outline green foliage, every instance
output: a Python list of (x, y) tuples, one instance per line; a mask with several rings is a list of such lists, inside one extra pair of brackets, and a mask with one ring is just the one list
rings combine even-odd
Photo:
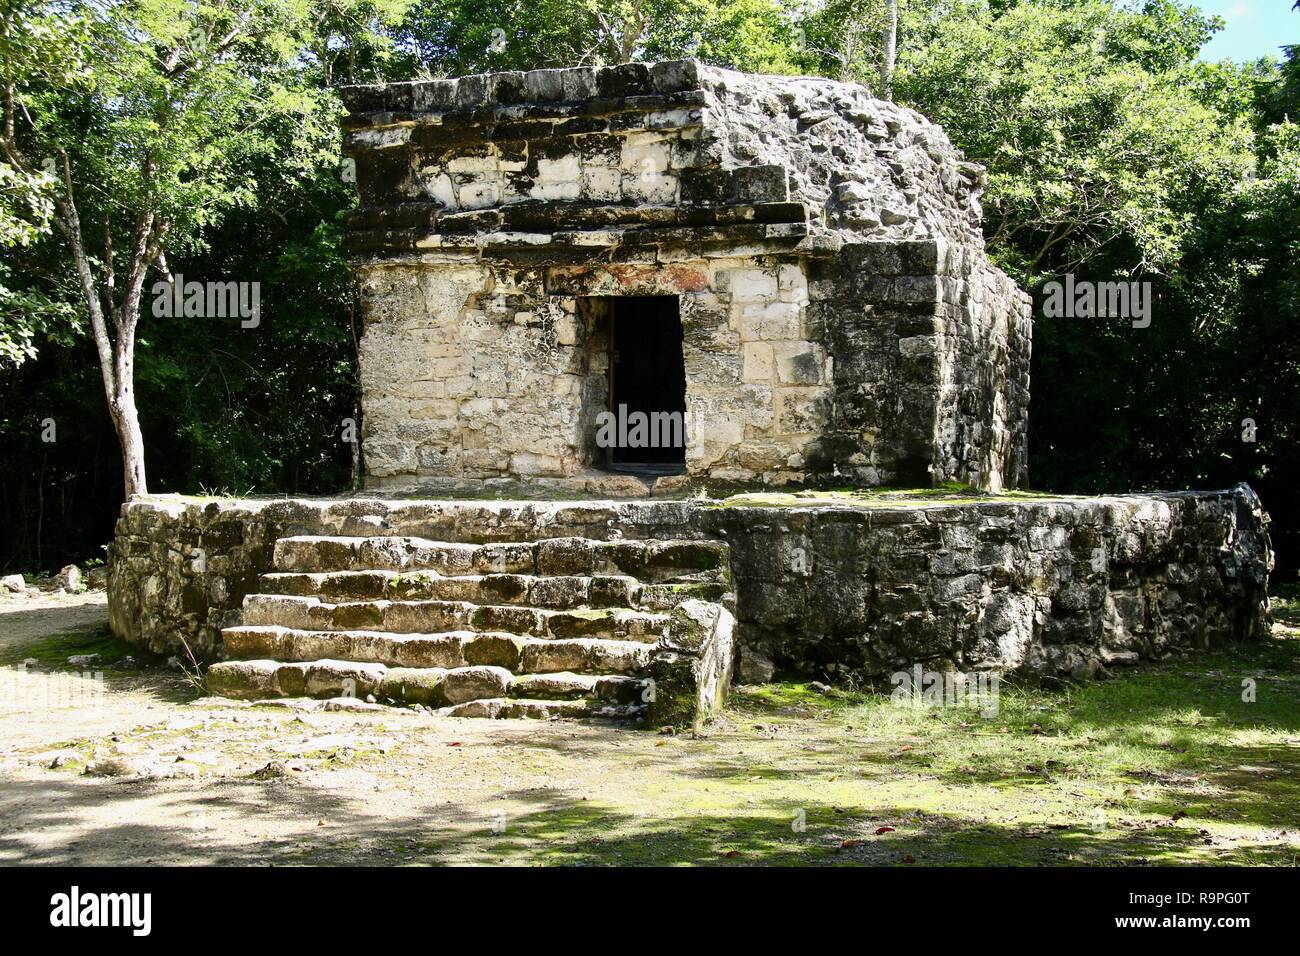
[(411, 75), (459, 75), (483, 71), (520, 70), (572, 65), (611, 65), (630, 61), (695, 57), (721, 65), (771, 72), (804, 72), (798, 65), (795, 30), (805, 4), (797, 0), (534, 0), (418, 0), (400, 31), (400, 46), (409, 52), (408, 70)]
[(307, 169), (313, 146), (318, 149), (329, 139), (331, 115), (316, 108), (317, 99), (293, 59), (294, 48), (287, 43), (288, 13), (257, 2), (201, 7), (179, 0), (133, 0), (104, 6), (74, 4), (59, 38), (75, 79), (67, 85), (40, 68), (18, 94), (31, 128), (24, 131), (29, 155), (53, 157), (67, 153), (80, 201), (112, 215), (148, 208), (170, 224), (179, 244), (191, 244), (228, 209), (251, 203), (253, 191), (247, 172), (248, 161), (282, 146), (275, 133), (292, 128), (291, 148), (280, 159), (289, 165)]
[(1086, 263), (1111, 244), (1121, 243), (1134, 249), (1133, 271), (1166, 272), (1175, 266), (1195, 225), (1196, 201), (1202, 193), (1224, 194), (1251, 168), (1250, 131), (1246, 117), (1229, 115), (1198, 98), (1188, 85), (1199, 73), (1191, 58), (1208, 35), (1209, 23), (1196, 11), (1161, 2), (1133, 11), (1100, 0), (1055, 4), (1015, 4), (999, 14), (984, 0), (913, 8), (907, 23), (912, 40), (902, 48), (896, 84), (897, 95), (945, 127), (953, 141), (990, 170), (985, 200), (990, 253), (1007, 269), (1027, 282)]
[(672, 10), (653, 24), (645, 52), (646, 59), (668, 59), (694, 57), (717, 65), (746, 71), (779, 74), (798, 74), (809, 72), (808, 39), (803, 25), (808, 6), (796, 0), (692, 0), (667, 4)]
[[(0, 155), (0, 252), (4, 253), (0, 260), (0, 368), (15, 366), (37, 355), (36, 336), (44, 328), (60, 328), (57, 319), (68, 320), (72, 317), (41, 291), (28, 290), (10, 263), (16, 249), (29, 247), (50, 232), (53, 211), (52, 192), (56, 179), (50, 163), (26, 170), (14, 165)], [(35, 71), (57, 71), (64, 63), (55, 25), (22, 7), (7, 10), (0, 22), (0, 88), (21, 81)], [(67, 70), (58, 74), (60, 82), (69, 83), (76, 78)]]
[[(1300, 512), (1293, 491), (1300, 452), (1294, 423), (1300, 418), (1300, 362), (1294, 342), (1297, 224), (1293, 128), (1277, 114), (1287, 81), (1276, 63), (1201, 63), (1193, 57), (1214, 24), (1194, 9), (1160, 1), (1127, 7), (1092, 0), (1036, 4), (963, 1), (908, 7), (895, 94), (944, 125), (953, 141), (989, 169), (985, 229), (991, 256), (1035, 291), (1045, 279), (1073, 272), (1079, 280), (1151, 280), (1155, 297), (1152, 327), (1135, 331), (1127, 321), (1056, 319), (1035, 312), (1030, 475), (1035, 487), (1083, 493), (1159, 488), (1222, 486), (1250, 480), (1272, 513), (1282, 575), (1289, 576), (1300, 555)], [(1242, 441), (1247, 417), (1257, 425), (1257, 442)]]
[[(51, 567), (94, 551), (111, 532), (119, 480), (78, 282), (50, 219), (62, 176), (40, 162), (67, 150), (95, 269), (109, 259), (100, 235), (108, 218), (120, 277), (136, 212), (149, 205), (170, 221), (168, 265), (188, 278), (256, 280), (262, 285), (262, 326), (144, 316), (136, 357), (143, 425), (155, 490), (343, 491), (351, 481), (351, 456), (338, 431), (357, 403), (352, 284), (340, 247), (340, 213), (356, 199), (338, 178), (337, 83), (692, 56), (741, 70), (828, 75), (878, 88), (884, 0), (280, 0), (117, 0), (107, 3), (8, 0), (0, 18), (0, 86), (18, 83), (20, 142), (35, 164), (26, 169), (0, 159), (0, 364), (1, 506), (16, 517), (1, 560)], [(1157, 293), (1152, 327), (1036, 316), (1030, 438), (1033, 487), (1066, 493), (1254, 483), (1272, 514), (1283, 568), (1297, 562), (1300, 363), (1293, 331), (1300, 316), (1300, 153), (1294, 121), (1300, 113), (1300, 63), (1292, 46), (1283, 62), (1205, 63), (1195, 57), (1219, 21), (1175, 0), (911, 0), (902, 6), (894, 97), (939, 122), (970, 158), (989, 166), (985, 228), (994, 259), (1031, 289), (1050, 276), (1150, 279)], [(56, 446), (39, 442), (39, 424), (49, 416), (60, 423)], [(176, 50), (186, 67), (173, 75), (159, 69)], [(1257, 422), (1258, 442), (1242, 442), (1242, 420)], [(235, 21), (251, 27), (223, 46)]]
[(804, 33), (803, 53), (814, 58), (811, 63), (805, 60), (805, 72), (830, 76), (848, 82), (858, 82), (877, 92), (882, 52), (881, 37), (886, 21), (886, 5), (884, 0), (828, 0), (823, 4), (810, 5), (801, 24)]
[[(396, 41), (384, 28), (405, 13), (410, 0), (242, 1), (141, 0), (51, 5), (20, 0), (4, 8), (0, 78), (8, 104), (0, 210), (5, 240), (18, 253), (0, 267), (0, 299), (6, 307), (0, 331), (0, 356), (12, 366), (41, 350), (43, 361), (0, 379), (5, 399), (0, 425), (11, 465), (0, 478), (0, 495), (19, 517), (1, 558), (44, 564), (91, 551), (108, 536), (114, 506), (88, 516), (86, 506), (120, 495), (95, 351), (84, 338), (88, 301), (71, 263), (68, 209), (63, 209), (61, 232), (48, 229), (49, 207), (72, 195), (80, 221), (85, 265), (106, 312), (131, 307), (121, 291), (154, 265), (150, 243), (167, 254), (170, 267), (195, 279), (258, 282), (264, 287), (262, 327), (144, 316), (135, 337), (135, 388), (158, 490), (189, 490), (202, 483), (269, 489), (343, 490), (351, 483), (350, 452), (336, 440), (341, 419), (355, 415), (354, 336), (349, 325), (353, 297), (340, 250), (337, 216), (354, 198), (337, 178), (339, 102), (327, 82), (380, 77)], [(57, 423), (58, 442), (41, 442), (41, 422)]]

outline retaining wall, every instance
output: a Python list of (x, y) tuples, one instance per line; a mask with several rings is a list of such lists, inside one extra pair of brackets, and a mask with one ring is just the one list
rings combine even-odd
[(1232, 490), (1071, 499), (993, 498), (966, 503), (787, 506), (736, 506), (710, 501), (608, 502), (521, 502), (343, 500), (199, 501), (174, 498), (137, 499), (125, 505), (110, 552), (110, 622), (116, 634), (156, 653), (182, 654), (186, 643), (203, 659), (221, 657), (220, 627), (237, 621), (241, 601), (270, 566), (275, 538), (288, 534), (402, 534), (452, 541), (498, 541), (570, 536), (595, 538), (722, 537), (730, 543), (743, 680), (778, 671), (824, 677), (883, 674), (920, 662), (965, 670), (996, 669), (1045, 676), (1087, 677), (1106, 667), (1159, 658), (1178, 648), (1205, 648), (1230, 640), (1259, 640), (1268, 634), (1267, 579), (1273, 563), (1265, 515), (1254, 492), (1243, 484)]

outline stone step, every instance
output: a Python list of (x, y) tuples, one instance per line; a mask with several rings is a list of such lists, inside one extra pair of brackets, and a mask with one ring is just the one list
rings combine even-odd
[(590, 674), (639, 674), (647, 665), (653, 645), (645, 642), (594, 638), (540, 638), (493, 631), (455, 631), (424, 633), (400, 633), (365, 630), (325, 630), (294, 628), (277, 625), (245, 625), (222, 630), (227, 656), (237, 659), (269, 659), (290, 662), (330, 659), (360, 664), (412, 668), (452, 668), (480, 665), (503, 667), (514, 673), (550, 673), (567, 671)]
[(568, 671), (593, 674), (610, 673), (633, 675), (643, 673), (649, 663), (652, 645), (637, 642), (609, 640), (593, 638), (576, 638), (555, 640), (531, 640), (521, 648), (520, 673), (534, 674), (564, 672)]
[(388, 570), (314, 572), (273, 572), (261, 575), (262, 593), (321, 598), (334, 604), (350, 600), (425, 600), (458, 601), (481, 605), (522, 605), (551, 609), (570, 609), (586, 607), (621, 607), (648, 610), (668, 610), (689, 599), (720, 601), (728, 588), (723, 582), (690, 582), (646, 585), (627, 575), (567, 575), (546, 577), (528, 574), (504, 574), (441, 576), (428, 572), (405, 573)]
[(509, 696), (516, 698), (551, 700), (572, 700), (586, 698), (623, 703), (641, 703), (646, 684), (644, 680), (624, 675), (581, 674), (566, 671), (541, 674), (522, 674), (515, 677), (509, 688)]
[(563, 705), (638, 707), (645, 693), (645, 681), (621, 675), (586, 675), (567, 673), (544, 675), (527, 674), (517, 677), (505, 668), (485, 665), (450, 668), (389, 668), (381, 664), (325, 659), (297, 663), (262, 659), (213, 664), (208, 671), (209, 690), (215, 695), (245, 699), (288, 697), (334, 698), (339, 697), (373, 697), (382, 700), (439, 707), (452, 707), (478, 700), (514, 699)]
[(214, 695), (244, 699), (256, 699), (274, 697), (315, 697), (364, 696), (378, 691), (388, 670), (380, 664), (333, 660), (322, 660), (300, 663), (288, 663), (274, 660), (221, 661), (210, 666), (207, 672), (208, 691)]
[(515, 719), (605, 718), (625, 721), (641, 717), (645, 711), (645, 706), (634, 704), (619, 705), (590, 699), (574, 700), (543, 700), (496, 698), (476, 700), (444, 708), (438, 712), (446, 716), (470, 718)]
[(250, 594), (243, 602), (243, 623), (249, 625), (274, 625), (313, 630), (338, 630), (359, 629), (397, 633), (425, 633), (464, 630), (507, 632), (520, 635), (551, 638), (593, 637), (654, 643), (664, 634), (670, 619), (668, 614), (620, 608), (584, 608), (561, 610), (515, 605), (479, 605), (464, 601), (416, 600), (412, 601), (351, 601), (334, 604), (315, 597), (274, 594)]
[(555, 538), (532, 542), (473, 544), (437, 541), (407, 536), (379, 536), (363, 537), (303, 535), (279, 538), (274, 546), (273, 567), (278, 572), (370, 571), (431, 571), (443, 576), (501, 574), (557, 576), (626, 575), (647, 583), (726, 580), (729, 553), (724, 542), (679, 540), (655, 541), (628, 540), (596, 541), (584, 538)]

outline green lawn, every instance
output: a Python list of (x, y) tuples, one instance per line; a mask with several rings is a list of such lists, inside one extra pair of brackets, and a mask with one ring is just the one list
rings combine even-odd
[[(1199, 863), (1295, 865), (1300, 854), (1300, 601), (1278, 602), (1276, 640), (1121, 673), (1111, 680), (1051, 690), (1003, 684), (995, 718), (964, 708), (917, 709), (896, 705), (885, 695), (836, 691), (825, 697), (800, 684), (777, 684), (737, 691), (725, 722), (702, 739), (659, 741), (682, 757), (648, 772), (634, 809), (598, 799), (521, 816), (488, 856), (520, 862), (788, 864), (1154, 864)], [(1245, 679), (1255, 681), (1255, 701), (1242, 700)]]
[[(447, 720), (409, 713), (296, 715), (292, 710), (197, 701), (173, 672), (108, 667), (110, 722), (95, 729), (70, 710), (23, 748), (20, 757), (66, 747), (63, 765), (27, 771), (47, 793), (28, 808), (38, 823), (49, 806), (66, 815), (106, 813), (127, 792), (134, 802), (112, 823), (137, 825), (140, 844), (87, 860), (125, 861), (430, 864), (1013, 865), (1297, 864), (1300, 845), (1300, 594), (1276, 600), (1274, 639), (1116, 672), (1114, 679), (1051, 689), (1002, 682), (996, 715), (965, 707), (923, 709), (896, 704), (885, 694), (786, 683), (736, 689), (722, 719), (698, 735), (569, 722)], [(190, 781), (140, 782), (131, 789), (78, 776), (93, 757), (119, 754), (169, 767), (185, 752), (201, 763)], [(62, 654), (96, 652), (115, 659), (125, 650), (99, 631), (29, 642), (21, 651), (52, 667)], [(199, 839), (166, 814), (209, 813), (213, 835)], [(270, 761), (288, 761), (287, 779), (262, 779)], [(105, 823), (84, 822), (66, 858)]]

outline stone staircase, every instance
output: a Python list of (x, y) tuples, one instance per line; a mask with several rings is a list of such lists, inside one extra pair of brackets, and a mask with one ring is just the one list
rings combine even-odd
[(730, 680), (733, 630), (727, 544), (714, 540), (598, 540), (579, 536), (474, 543), (434, 540), (390, 533), (373, 535), (288, 535), (275, 540), (271, 572), (260, 575), (260, 591), (244, 598), (241, 623), (221, 630), (227, 660), (209, 668), (209, 690), (218, 695), (248, 699), (280, 697), (357, 698), (370, 701), (430, 707), (453, 717), (606, 717), (678, 725), (694, 723), (720, 708)]

